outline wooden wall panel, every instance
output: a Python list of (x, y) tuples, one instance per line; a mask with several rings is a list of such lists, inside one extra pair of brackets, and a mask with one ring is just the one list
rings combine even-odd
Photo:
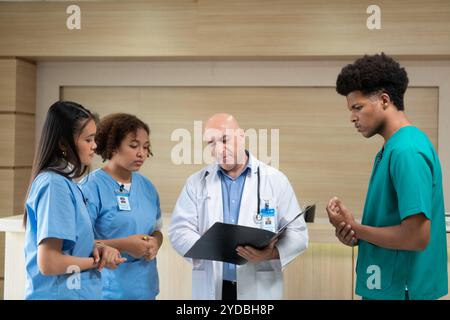
[(17, 112), (31, 114), (35, 114), (36, 97), (36, 68), (35, 64), (26, 61), (15, 59), (0, 59), (0, 112)]
[(192, 58), (196, 59), (205, 57), (226, 58), (246, 57), (257, 58), (288, 58), (354, 56), (383, 50), (391, 55), (450, 57), (450, 3), (446, 0), (432, 0), (425, 2), (418, 0), (380, 0), (375, 3), (381, 7), (381, 30), (369, 30), (366, 26), (368, 2), (353, 0), (338, 2), (326, 0), (226, 0), (151, 0), (147, 1), (84, 1), (78, 3), (81, 9), (81, 30), (67, 30), (66, 25), (68, 2), (56, 2), (0, 3), (0, 56), (15, 56), (45, 59), (68, 57), (77, 58)]
[(287, 267), (284, 273), (284, 293), (285, 299), (325, 300), (329, 299), (346, 300), (351, 300), (353, 292), (352, 279), (353, 274), (352, 267), (352, 248), (344, 246), (338, 243), (310, 243), (308, 249), (291, 263)]
[(15, 147), (15, 120), (16, 116), (13, 114), (0, 114), (0, 144), (2, 147), (2, 151), (0, 155), (0, 166), (8, 166), (10, 167), (14, 165)]
[(438, 129), (437, 127), (439, 115), (438, 109), (439, 103), (439, 89), (434, 87), (417, 87), (408, 89), (405, 96), (405, 112), (411, 121), (425, 132), (432, 142), (436, 150), (438, 150)]
[(0, 181), (2, 182), (0, 186), (0, 202), (2, 210), (0, 214), (1, 217), (11, 216), (14, 206), (14, 169), (0, 169)]
[[(236, 55), (265, 56), (297, 56), (302, 55), (314, 57), (326, 56), (355, 55), (378, 52), (382, 49), (391, 54), (411, 55), (418, 54), (436, 54), (448, 51), (450, 44), (439, 44), (432, 38), (429, 27), (433, 24), (440, 37), (450, 31), (450, 4), (444, 1), (425, 3), (418, 1), (376, 1), (381, 10), (382, 26), (380, 30), (369, 30), (366, 26), (366, 20), (369, 16), (366, 12), (369, 3), (361, 1), (349, 1), (341, 2), (308, 0), (304, 1), (288, 0), (284, 1), (258, 0), (248, 1), (233, 0), (229, 1), (199, 1), (199, 51), (205, 51), (212, 55), (232, 56)], [(426, 48), (413, 48), (413, 43), (426, 43), (430, 46)]]
[(3, 112), (11, 111), (15, 111), (15, 107), (16, 97), (15, 93), (16, 85), (16, 60), (12, 59), (0, 59), (0, 111)]
[(31, 167), (25, 167), (23, 168), (16, 168), (14, 171), (14, 197), (13, 210), (13, 214), (23, 214), (24, 210), (24, 205), (26, 194), (28, 187), (31, 174)]
[(35, 122), (34, 115), (10, 114), (0, 114), (0, 140), (2, 147), (2, 152), (0, 155), (0, 166), (14, 167), (19, 166), (32, 166), (35, 146)]
[(2, 206), (2, 210), (0, 213), (0, 217), (10, 216), (14, 214), (22, 214), (25, 195), (27, 190), (31, 172), (31, 168), (17, 168), (15, 169), (0, 169), (0, 181), (2, 181), (0, 188), (0, 202)]
[[(325, 217), (325, 205), (333, 195), (340, 196), (357, 217), (361, 216), (374, 157), (383, 143), (380, 137), (366, 139), (359, 134), (350, 123), (345, 98), (336, 94), (334, 88), (278, 87), (259, 88), (255, 87), (126, 87), (65, 87), (62, 91), (63, 98), (80, 102), (103, 116), (109, 113), (126, 111), (137, 115), (148, 123), (152, 129), (151, 142), (155, 156), (147, 161), (141, 172), (151, 178), (160, 193), (163, 212), (170, 213), (186, 179), (190, 174), (202, 168), (204, 164), (194, 164), (194, 121), (204, 121), (214, 113), (227, 111), (235, 115), (243, 128), (268, 129), (279, 129), (279, 140), (280, 168), (289, 178), (301, 204), (317, 202), (317, 217)], [(437, 144), (437, 90), (433, 88), (409, 88), (407, 94), (407, 109), (413, 122), (425, 130), (435, 144)], [(191, 164), (183, 165), (172, 164), (171, 151), (178, 141), (171, 141), (171, 134), (178, 128), (185, 128), (192, 135), (191, 154)], [(102, 164), (97, 157), (94, 168)]]
[(195, 56), (196, 2), (184, 0), (153, 0), (151, 1), (133, 1), (121, 2), (115, 1), (93, 2), (87, 1), (79, 3), (81, 10), (81, 30), (68, 30), (66, 26), (66, 9), (70, 4), (66, 2), (38, 3), (30, 2), (26, 4), (0, 3), (0, 43), (5, 44), (0, 47), (0, 56), (14, 55), (24, 57), (94, 57), (145, 57), (170, 55), (177, 56)]
[(29, 114), (35, 114), (36, 104), (36, 64), (21, 60), (16, 60), (17, 64), (16, 79), (16, 102), (15, 111), (24, 113)]
[(14, 166), (17, 167), (25, 167), (23, 166), (31, 167), (33, 162), (34, 155), (35, 149), (35, 116), (26, 114), (19, 114), (15, 116), (15, 129), (14, 152)]

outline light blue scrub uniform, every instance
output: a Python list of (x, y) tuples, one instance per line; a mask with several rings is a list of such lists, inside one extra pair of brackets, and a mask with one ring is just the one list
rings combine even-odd
[[(137, 234), (151, 234), (155, 231), (156, 223), (161, 217), (159, 195), (150, 180), (136, 172), (132, 173), (130, 194), (126, 192), (131, 210), (120, 210), (117, 199), (120, 189), (119, 183), (103, 170), (99, 169), (93, 172), (79, 184), (87, 198), (89, 210), (94, 226), (96, 239), (102, 240), (126, 237)], [(123, 252), (122, 256), (128, 259), (115, 270), (102, 269), (103, 292), (103, 299), (115, 299), (155, 299), (159, 291), (159, 282), (156, 258), (150, 261), (143, 258), (137, 259)]]
[(90, 257), (94, 248), (94, 234), (92, 224), (81, 191), (73, 181), (53, 172), (43, 172), (38, 175), (33, 182), (26, 202), (27, 216), (25, 243), (26, 283), (25, 299), (58, 299), (62, 300), (71, 299), (101, 299), (101, 291), (102, 287), (101, 274), (95, 269), (86, 270), (78, 274), (67, 274), (52, 276), (46, 276), (41, 273), (37, 264), (37, 247), (45, 238), (55, 238), (64, 240), (62, 250), (64, 254), (80, 257)]

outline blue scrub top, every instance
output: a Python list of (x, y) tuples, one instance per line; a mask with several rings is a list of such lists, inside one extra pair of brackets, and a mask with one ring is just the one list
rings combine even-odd
[(25, 299), (101, 299), (101, 290), (102, 286), (100, 272), (94, 269), (86, 270), (77, 275), (68, 274), (53, 276), (46, 276), (41, 273), (37, 264), (37, 247), (45, 238), (55, 238), (64, 240), (62, 250), (64, 254), (80, 257), (90, 257), (94, 247), (94, 236), (92, 224), (81, 192), (73, 181), (59, 174), (52, 172), (43, 172), (36, 177), (32, 184), (30, 192), (26, 201), (27, 219), (25, 242), (26, 281)]
[[(130, 211), (120, 211), (116, 196), (120, 186), (111, 176), (102, 169), (98, 169), (85, 178), (80, 184), (88, 203), (89, 212), (91, 216), (95, 231), (95, 238), (101, 240), (126, 237), (137, 234), (152, 234), (155, 230), (157, 220), (161, 218), (159, 195), (150, 180), (136, 172), (132, 173), (131, 189), (129, 195)], [(102, 273), (103, 289), (103, 299), (115, 299), (155, 299), (159, 291), (159, 282), (156, 258), (147, 262), (145, 258), (137, 259), (123, 252), (122, 256), (127, 258), (127, 261), (114, 270), (103, 269)]]

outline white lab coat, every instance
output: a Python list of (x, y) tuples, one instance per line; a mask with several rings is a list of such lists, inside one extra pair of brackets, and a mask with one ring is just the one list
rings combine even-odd
[[(217, 221), (223, 222), (223, 211), (221, 185), (221, 179), (217, 173), (218, 165), (214, 164), (203, 169), (189, 177), (178, 199), (174, 210), (169, 228), (169, 237), (172, 245), (179, 254), (183, 256), (206, 231)], [(308, 233), (304, 218), (302, 216), (290, 225), (276, 245), (281, 259), (272, 260), (258, 263), (247, 263), (237, 267), (237, 299), (283, 299), (283, 280), (282, 269), (308, 247)], [(251, 170), (246, 179), (242, 196), (238, 224), (253, 227), (260, 227), (255, 220), (257, 201), (257, 168), (260, 167), (261, 208), (268, 199), (271, 206), (276, 208), (277, 215), (277, 225), (281, 226), (288, 222), (300, 212), (300, 208), (292, 188), (286, 176), (276, 169), (261, 162), (250, 155)], [(205, 260), (187, 259), (193, 264), (192, 277), (192, 299), (222, 299), (222, 262)]]

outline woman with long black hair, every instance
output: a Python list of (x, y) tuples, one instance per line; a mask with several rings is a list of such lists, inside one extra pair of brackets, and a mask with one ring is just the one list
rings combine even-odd
[(49, 108), (34, 161), (31, 178), (25, 205), (24, 222), (26, 228), (25, 249), (26, 271), (26, 299), (100, 299), (102, 288), (100, 268), (115, 268), (124, 261), (117, 250), (103, 244), (95, 243), (93, 229), (82, 193), (74, 180), (81, 177), (88, 169), (93, 157), (96, 146), (94, 138), (96, 131), (95, 118), (91, 112), (79, 104), (72, 102), (58, 101)]

